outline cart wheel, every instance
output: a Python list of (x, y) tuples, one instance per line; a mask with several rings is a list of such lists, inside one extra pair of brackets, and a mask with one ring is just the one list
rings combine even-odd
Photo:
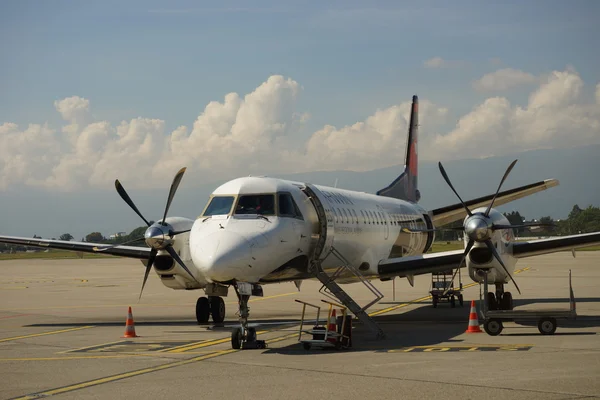
[(303, 348), (308, 351), (309, 350), (311, 349), (311, 344), (306, 342), (303, 343)]
[(454, 308), (455, 308), (456, 304), (455, 303), (455, 297), (453, 296), (450, 297), (451, 307)]
[(437, 308), (438, 299), (437, 296), (433, 296), (432, 299), (433, 307), (436, 308)]
[(538, 325), (538, 329), (542, 335), (552, 335), (556, 332), (557, 324), (556, 319), (548, 317), (544, 318), (540, 318)]
[(502, 332), (503, 328), (503, 323), (499, 320), (493, 319), (489, 319), (491, 320), (486, 320), (484, 323), (484, 329), (489, 335), (494, 336), (498, 335)]
[(340, 339), (336, 341), (334, 345), (335, 350), (341, 350), (342, 348), (342, 343)]
[(459, 303), (462, 308), (463, 305), (463, 296), (464, 295), (460, 294), (458, 296)]

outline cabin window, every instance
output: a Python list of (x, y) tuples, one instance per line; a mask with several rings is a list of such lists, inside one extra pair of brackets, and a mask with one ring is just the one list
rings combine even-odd
[(216, 215), (227, 215), (230, 213), (234, 200), (234, 196), (215, 196), (210, 199), (210, 201), (203, 214), (206, 217)]
[(245, 195), (241, 196), (237, 204), (235, 212), (236, 215), (245, 215), (249, 214), (266, 215), (275, 215), (275, 209), (274, 194), (261, 194), (259, 195)]
[(282, 193), (278, 195), (278, 199), (279, 215), (283, 217), (288, 217), (302, 219), (302, 215), (293, 198), (290, 193)]
[(354, 221), (357, 225), (359, 223), (359, 219), (357, 214), (356, 213), (354, 209), (351, 209), (351, 211), (354, 217)]

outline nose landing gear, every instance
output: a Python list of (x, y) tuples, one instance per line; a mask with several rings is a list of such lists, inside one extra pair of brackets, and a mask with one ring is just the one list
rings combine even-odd
[(249, 311), (248, 302), (252, 294), (258, 294), (262, 297), (262, 289), (260, 286), (242, 282), (233, 283), (238, 298), (240, 327), (234, 329), (231, 336), (232, 349), (266, 349), (266, 342), (263, 340), (257, 340), (256, 328), (248, 326)]

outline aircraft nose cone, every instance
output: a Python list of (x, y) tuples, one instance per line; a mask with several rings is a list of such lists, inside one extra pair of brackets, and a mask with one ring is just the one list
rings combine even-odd
[(210, 235), (201, 240), (198, 247), (193, 253), (194, 259), (194, 263), (208, 279), (215, 281), (227, 281), (236, 278), (238, 273), (250, 268), (252, 259), (250, 244), (246, 238), (236, 233), (232, 232), (222, 231)]
[(146, 244), (151, 247), (156, 248), (160, 248), (164, 241), (164, 235), (163, 231), (159, 228), (155, 226), (150, 226), (145, 232), (144, 236)]
[(465, 233), (473, 240), (479, 241), (483, 241), (489, 238), (489, 227), (487, 222), (485, 219), (478, 216), (474, 216), (469, 219), (465, 225)]

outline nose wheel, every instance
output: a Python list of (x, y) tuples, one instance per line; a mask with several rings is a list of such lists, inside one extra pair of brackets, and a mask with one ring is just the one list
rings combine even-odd
[(232, 349), (266, 349), (266, 342), (263, 340), (257, 340), (256, 328), (248, 326), (249, 311), (248, 302), (251, 295), (240, 294), (237, 285), (234, 285), (238, 298), (240, 327), (234, 329), (231, 336)]

